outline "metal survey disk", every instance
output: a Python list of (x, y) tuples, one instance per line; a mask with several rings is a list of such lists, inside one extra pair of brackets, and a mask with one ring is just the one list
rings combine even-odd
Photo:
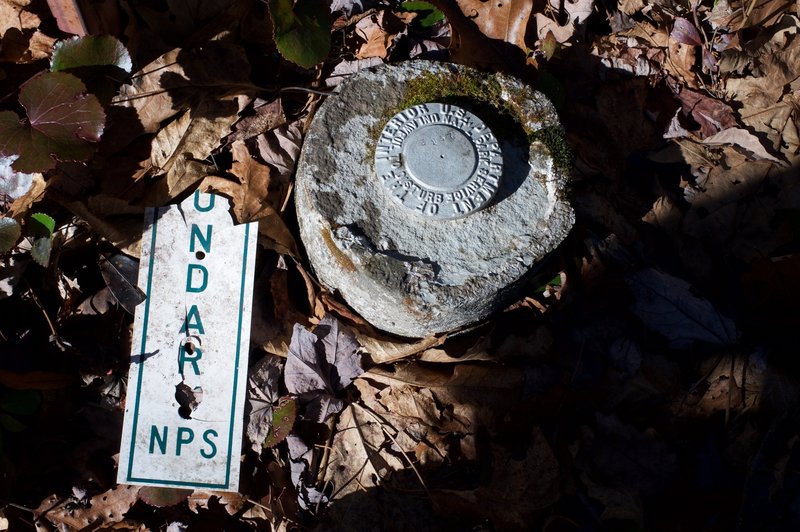
[(487, 125), (473, 113), (455, 105), (432, 102), (414, 106), (395, 114), (385, 125), (376, 143), (374, 167), (376, 175), (393, 201), (412, 212), (438, 219), (452, 219), (464, 217), (488, 205), (497, 192), (503, 172), (503, 160), (498, 141)]

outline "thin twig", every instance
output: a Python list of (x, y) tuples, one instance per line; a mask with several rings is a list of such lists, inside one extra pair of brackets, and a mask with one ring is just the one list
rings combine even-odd
[(58, 337), (56, 330), (53, 323), (50, 318), (47, 312), (42, 305), (39, 299), (28, 280), (24, 279), (33, 300), (36, 305), (40, 310), (44, 316), (50, 329), (51, 333), (54, 337)]
[(383, 422), (369, 409), (353, 402), (353, 406), (357, 406), (366, 412), (375, 419), (381, 429), (400, 451), (400, 453), (409, 465), (417, 477), (420, 483), (428, 496), (431, 497), (431, 494), (425, 482), (420, 473), (413, 463), (408, 457), (392, 434), (383, 426)]
[(302, 87), (294, 86), (280, 88), (280, 92), (304, 92), (327, 96), (334, 94), (337, 92), (333, 90), (331, 91), (324, 91)]
[[(275, 512), (270, 508), (260, 503), (249, 498), (245, 498), (245, 501), (248, 502), (269, 512), (273, 520), (276, 516)], [(304, 529), (308, 530), (308, 527), (290, 518), (285, 515), (281, 515), (277, 518), (283, 519), (288, 522), (294, 525)], [(279, 498), (275, 500), (279, 501)]]

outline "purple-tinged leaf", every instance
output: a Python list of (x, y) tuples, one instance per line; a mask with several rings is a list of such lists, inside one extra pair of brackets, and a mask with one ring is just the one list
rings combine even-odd
[(628, 276), (627, 283), (635, 298), (632, 310), (648, 328), (666, 337), (673, 348), (687, 348), (697, 341), (718, 345), (732, 345), (738, 340), (738, 330), (733, 321), (720, 313), (711, 302), (693, 294), (689, 282), (654, 269), (646, 269)]
[(139, 261), (121, 253), (102, 259), (99, 264), (102, 276), (113, 297), (129, 314), (133, 315), (135, 307), (144, 301), (147, 297), (137, 285)]
[(92, 143), (99, 141), (105, 126), (105, 114), (101, 105), (95, 96), (85, 94), (86, 88), (78, 78), (70, 74), (57, 72), (44, 72), (30, 79), (21, 88), (19, 100), (27, 112), (27, 124), (13, 112), (5, 111), (0, 114), (0, 156), (20, 156), (11, 166), (17, 172), (42, 172), (52, 169), (57, 161), (85, 161), (95, 152)]
[(359, 345), (351, 335), (339, 329), (338, 321), (326, 314), (313, 333), (299, 325), (295, 325), (287, 359), (284, 378), (289, 393), (297, 395), (306, 406), (305, 417), (313, 421), (322, 422), (331, 415), (342, 410), (344, 402), (336, 396), (341, 392), (362, 372), (358, 350)]
[(338, 392), (342, 390), (363, 372), (360, 361), (360, 357), (356, 353), (360, 346), (353, 335), (339, 329), (339, 322), (327, 313), (313, 331), (323, 345), (327, 362), (333, 365), (331, 369), (336, 375), (334, 382), (334, 391)]
[(671, 39), (682, 44), (699, 46), (703, 44), (702, 38), (693, 23), (686, 19), (681, 17), (676, 17), (674, 26), (670, 36)]
[(324, 493), (315, 487), (314, 479), (309, 478), (310, 466), (314, 459), (313, 450), (302, 438), (295, 434), (289, 434), (286, 441), (289, 453), (290, 463), (290, 471), (292, 482), (296, 486), (298, 497), (298, 502), (302, 508), (306, 509), (327, 504), (330, 498)]
[(256, 453), (260, 453), (270, 433), (275, 415), (274, 408), (280, 402), (279, 382), (283, 366), (283, 362), (280, 357), (268, 355), (256, 363), (250, 370), (248, 381), (248, 402), (250, 410), (246, 432), (252, 448)]
[(93, 36), (89, 35), (81, 37), (74, 37), (57, 42), (54, 47), (51, 62), (51, 72), (58, 72), (76, 68), (98, 66), (111, 66), (119, 68), (129, 74), (132, 70), (132, 60), (125, 46), (113, 36)]

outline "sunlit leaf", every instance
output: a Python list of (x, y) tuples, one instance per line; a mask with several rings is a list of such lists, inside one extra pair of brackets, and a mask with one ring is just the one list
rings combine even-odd
[(282, 398), (280, 402), (274, 409), (272, 423), (267, 437), (264, 443), (264, 447), (273, 447), (283, 441), (291, 431), (297, 415), (297, 404), (295, 400), (290, 398)]
[(112, 66), (120, 68), (127, 73), (131, 73), (132, 65), (132, 60), (125, 46), (113, 36), (88, 36), (76, 37), (56, 42), (51, 60), (51, 72), (58, 72), (81, 67), (100, 66)]
[(12, 218), (0, 218), (0, 253), (5, 253), (15, 246), (20, 236), (21, 232), (20, 225)]
[(17, 172), (12, 169), (12, 165), (19, 156), (4, 156), (0, 157), (0, 196), (10, 201), (14, 201), (23, 196), (29, 191), (33, 183), (34, 178), (34, 174), (30, 174), (21, 172)]
[(329, 16), (329, 9), (326, 3), (320, 0), (270, 0), (269, 4), (274, 30), (274, 38), (279, 51), (283, 57), (305, 68), (311, 68), (323, 60), (329, 53), (331, 46), (331, 26)]
[(438, 9), (431, 3), (423, 1), (415, 1), (409, 0), (401, 3), (401, 5), (404, 11), (419, 13), (415, 21), (423, 28), (428, 28), (445, 19), (444, 13)]
[(34, 260), (39, 264), (44, 267), (48, 266), (52, 245), (52, 236), (55, 229), (55, 220), (47, 214), (41, 213), (34, 213), (30, 218), (28, 225), (28, 232), (34, 239), (30, 253)]
[(32, 236), (39, 237), (51, 237), (55, 229), (55, 220), (47, 214), (41, 213), (36, 213), (31, 215), (29, 225), (29, 232)]
[(93, 143), (99, 141), (105, 126), (105, 114), (101, 105), (95, 96), (85, 94), (86, 88), (80, 80), (72, 74), (44, 72), (27, 81), (21, 88), (19, 100), (27, 112), (27, 122), (10, 111), (0, 112), (0, 156), (20, 156), (11, 166), (17, 172), (43, 172), (53, 168), (57, 161), (82, 161), (88, 159), (94, 151)]

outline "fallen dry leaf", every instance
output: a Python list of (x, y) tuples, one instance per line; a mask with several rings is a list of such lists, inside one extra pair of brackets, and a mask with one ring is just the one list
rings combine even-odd
[(775, 223), (780, 209), (793, 208), (792, 194), (773, 194), (771, 190), (789, 190), (796, 186), (797, 168), (785, 169), (763, 160), (752, 161), (748, 156), (728, 147), (723, 148), (715, 155), (704, 151), (704, 146), (688, 141), (679, 141), (684, 158), (690, 164), (698, 182), (685, 188), (684, 195), (691, 205), (683, 221), (683, 233), (703, 242), (707, 252), (719, 252), (726, 256), (733, 256), (747, 263), (757, 258), (770, 256), (773, 250), (790, 241), (792, 237), (789, 229)]
[(243, 95), (229, 99), (219, 99), (205, 98), (167, 126), (161, 129), (153, 140), (151, 162), (154, 174), (165, 174), (166, 192), (169, 199), (174, 198), (214, 171), (214, 165), (205, 161), (220, 145), (223, 138), (229, 134), (230, 128), (238, 118), (238, 113), (248, 102), (248, 98)]
[(233, 492), (210, 491), (204, 490), (194, 490), (188, 498), (188, 506), (191, 511), (197, 513), (202, 509), (208, 509), (212, 501), (224, 507), (229, 514), (233, 515), (240, 511), (247, 503), (247, 496), (239, 493)]
[(767, 151), (756, 136), (744, 129), (736, 127), (732, 127), (721, 131), (711, 136), (704, 139), (703, 143), (710, 146), (733, 145), (742, 148), (757, 160), (762, 159), (782, 165), (781, 161)]
[(480, 0), (432, 0), (431, 3), (443, 12), (451, 28), (450, 55), (452, 60), (462, 64), (497, 70), (505, 70), (512, 73), (521, 71), (527, 52), (524, 42), (527, 23), (531, 13), (533, 0), (523, 0), (516, 2), (480, 2)]
[(342, 413), (336, 426), (330, 456), (324, 476), (324, 483), (332, 485), (331, 500), (340, 499), (352, 493), (365, 490), (379, 485), (392, 472), (403, 468), (407, 465), (397, 456), (387, 450), (392, 445), (384, 430), (395, 430), (389, 427), (381, 428), (381, 424), (363, 409), (351, 404)]
[(51, 54), (56, 39), (46, 35), (39, 30), (41, 23), (40, 17), (29, 10), (32, 0), (8, 0), (0, 3), (0, 61), (23, 63), (48, 58)]
[[(556, 0), (550, 0), (548, 4), (548, 10), (551, 16), (536, 12), (535, 18), (536, 20), (538, 39), (544, 41), (548, 33), (552, 33), (557, 42), (565, 45), (576, 33), (582, 34), (583, 28), (589, 15), (594, 11), (594, 0), (577, 0), (573, 2), (569, 0), (562, 1)], [(552, 18), (563, 12), (565, 20), (563, 25)]]
[(63, 32), (79, 36), (83, 36), (87, 35), (88, 31), (77, 0), (47, 0), (47, 3), (57, 22), (58, 28)]
[(554, 453), (540, 428), (533, 428), (531, 441), (526, 449), (523, 457), (497, 444), (492, 445), (491, 478), (487, 484), (470, 491), (442, 490), (433, 490), (431, 494), (441, 511), (475, 519), (486, 519), (497, 529), (513, 530), (526, 528), (538, 512), (556, 503), (561, 496), (560, 477), (560, 468)]
[(361, 395), (363, 405), (376, 415), (383, 425), (385, 430), (392, 434), (394, 452), (401, 451), (413, 456), (416, 463), (429, 465), (440, 463), (448, 457), (456, 446), (452, 445), (457, 441), (460, 443), (459, 454), (470, 456), (474, 454), (472, 450), (472, 436), (476, 428), (472, 424), (470, 419), (458, 415), (452, 405), (441, 404), (431, 391), (399, 383), (380, 389), (368, 377), (354, 381)]
[(54, 495), (44, 500), (35, 512), (38, 521), (44, 519), (55, 525), (67, 527), (76, 530), (81, 530), (91, 526), (95, 527), (115, 523), (123, 520), (124, 515), (138, 499), (139, 486), (120, 485), (115, 488), (94, 496), (86, 502), (75, 501), (70, 499), (60, 499)]
[(258, 152), (263, 161), (279, 176), (283, 182), (288, 182), (294, 171), (299, 155), (303, 139), (303, 120), (297, 120), (292, 123), (280, 126), (257, 137)]
[(284, 222), (279, 210), (285, 203), (289, 188), (288, 174), (276, 172), (271, 168), (257, 161), (251, 154), (243, 141), (235, 141), (232, 146), (232, 150), (234, 161), (230, 172), (238, 178), (239, 183), (217, 176), (206, 177), (200, 185), (201, 190), (219, 193), (231, 198), (233, 205), (233, 213), (238, 223), (259, 222), (259, 242), (265, 247), (273, 249), (279, 253), (296, 257), (300, 256), (293, 235)]
[(382, 364), (393, 362), (418, 354), (442, 343), (445, 339), (432, 336), (425, 338), (415, 342), (406, 342), (388, 339), (389, 338), (378, 338), (362, 332), (356, 329), (356, 336), (359, 342), (366, 351), (366, 356), (371, 365)]
[(767, 27), (771, 25), (785, 13), (795, 2), (794, 0), (719, 0), (714, 3), (708, 19), (714, 29), (721, 29), (729, 31), (738, 31), (742, 29), (757, 26)]
[(665, 336), (671, 346), (678, 349), (690, 347), (696, 341), (717, 345), (732, 345), (737, 341), (739, 333), (734, 322), (719, 312), (709, 300), (697, 296), (692, 292), (690, 284), (684, 280), (654, 269), (647, 269), (628, 275), (626, 280), (635, 299), (632, 309), (646, 327)]
[(386, 58), (389, 50), (399, 36), (405, 33), (407, 26), (416, 15), (415, 13), (393, 13), (387, 10), (383, 10), (363, 18), (356, 23), (355, 32), (364, 42), (356, 54), (357, 60), (375, 57)]
[[(116, 105), (132, 108), (136, 111), (145, 133), (157, 132), (162, 122), (176, 115), (197, 99), (213, 100), (231, 93), (242, 94), (251, 92), (249, 81), (250, 65), (242, 47), (225, 41), (212, 41), (201, 48), (189, 50), (174, 49), (162, 55), (132, 75), (130, 84), (123, 85), (114, 101)], [(213, 105), (205, 103), (209, 114), (204, 117), (210, 121), (217, 115), (212, 114)], [(194, 116), (198, 118), (201, 114), (195, 111)]]
[[(723, 130), (736, 126), (735, 114), (731, 106), (720, 100), (708, 96), (699, 92), (688, 89), (678, 89), (677, 96), (682, 108), (673, 119), (665, 138), (678, 138), (691, 133), (702, 139), (709, 137)], [(690, 118), (693, 123), (683, 121)], [(695, 129), (695, 123), (700, 129)]]
[(286, 118), (284, 114), (280, 97), (273, 100), (267, 101), (256, 99), (253, 105), (253, 114), (242, 118), (233, 126), (234, 132), (226, 139), (226, 143), (231, 143), (235, 141), (244, 141), (280, 126), (286, 123)]
[(235, 141), (231, 147), (233, 158), (231, 172), (239, 181), (239, 185), (233, 184), (224, 188), (219, 180), (213, 181), (213, 188), (222, 193), (231, 196), (233, 204), (232, 209), (238, 223), (246, 223), (260, 219), (269, 212), (274, 212), (281, 204), (286, 187), (277, 186), (271, 175), (270, 168), (259, 162), (251, 155), (247, 147), (243, 141)]
[(287, 390), (291, 393), (297, 395), (305, 406), (305, 417), (315, 422), (323, 422), (335, 413), (340, 412), (345, 404), (338, 396), (355, 378), (363, 372), (358, 352), (359, 346), (352, 334), (340, 328), (338, 321), (330, 315), (326, 315), (315, 328), (313, 332), (298, 324), (295, 325), (284, 372), (284, 379)]
[(527, 48), (525, 40), (528, 21), (533, 7), (533, 0), (486, 2), (478, 0), (456, 0), (460, 9), (468, 18), (472, 19), (483, 34), (489, 38), (507, 42), (514, 45), (524, 52)]
[(256, 453), (260, 454), (271, 427), (274, 407), (280, 398), (279, 384), (282, 371), (283, 361), (279, 357), (268, 355), (249, 368), (247, 401), (250, 410), (248, 424), (246, 428), (246, 433), (252, 448)]

